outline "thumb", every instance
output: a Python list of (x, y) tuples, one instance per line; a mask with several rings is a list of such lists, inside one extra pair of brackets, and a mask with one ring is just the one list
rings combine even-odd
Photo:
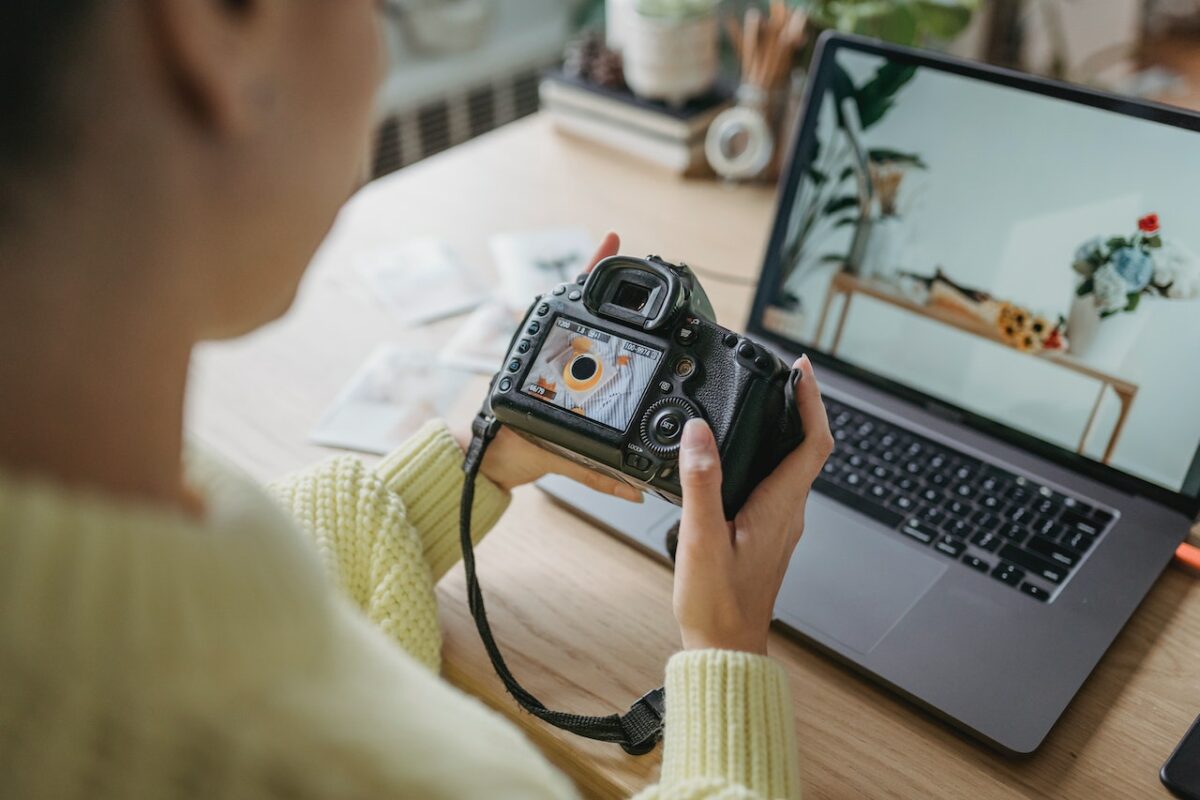
[(679, 474), (683, 495), (683, 508), (680, 532), (681, 538), (702, 535), (706, 532), (716, 531), (728, 535), (721, 495), (722, 473), (719, 455), (714, 437), (707, 423), (698, 419), (691, 419), (685, 426), (682, 437), (679, 464)]

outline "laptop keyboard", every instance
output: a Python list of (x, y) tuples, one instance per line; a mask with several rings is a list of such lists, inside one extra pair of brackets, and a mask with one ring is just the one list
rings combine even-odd
[(831, 398), (825, 400), (836, 445), (813, 489), (866, 515), (940, 555), (988, 575), (1038, 601), (1046, 602), (1064, 584), (1115, 517), (1111, 511), (1095, 506), (863, 412)]

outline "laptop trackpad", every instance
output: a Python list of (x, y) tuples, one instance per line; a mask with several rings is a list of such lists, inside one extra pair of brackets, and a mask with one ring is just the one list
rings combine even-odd
[(863, 518), (813, 492), (806, 511), (805, 532), (793, 556), (776, 605), (776, 618), (799, 629), (811, 628), (862, 654), (868, 653), (901, 618), (910, 610), (948, 567), (945, 561), (913, 549)]

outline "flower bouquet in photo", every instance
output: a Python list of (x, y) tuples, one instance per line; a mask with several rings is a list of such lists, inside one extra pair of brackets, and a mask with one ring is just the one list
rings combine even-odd
[(1073, 267), (1079, 278), (1067, 325), (1071, 340), (1070, 352), (1078, 357), (1115, 366), (1128, 354), (1146, 319), (1146, 312), (1137, 313), (1147, 296), (1174, 299), (1200, 298), (1200, 259), (1185, 247), (1162, 236), (1158, 214), (1149, 214), (1139, 219), (1137, 231), (1129, 236), (1095, 237), (1080, 245), (1075, 255)]

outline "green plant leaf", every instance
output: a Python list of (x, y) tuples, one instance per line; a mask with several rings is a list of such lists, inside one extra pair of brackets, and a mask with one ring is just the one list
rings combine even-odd
[(870, 149), (868, 155), (870, 160), (875, 163), (898, 164), (908, 165), (920, 169), (927, 169), (928, 167), (919, 155), (907, 153), (885, 148)]
[(1130, 246), (1129, 240), (1122, 236), (1114, 236), (1107, 240), (1106, 245), (1110, 251), (1124, 248)]
[(1145, 244), (1151, 248), (1162, 248), (1162, 241), (1161, 236), (1156, 234), (1145, 239)]
[(828, 180), (828, 176), (822, 171), (814, 167), (810, 167), (808, 171), (808, 176), (809, 178), (815, 186), (821, 186)]
[(1142, 296), (1141, 292), (1133, 292), (1128, 294), (1128, 301), (1124, 310), (1131, 312), (1136, 310), (1140, 302)]
[(865, 131), (883, 119), (892, 106), (896, 95), (916, 74), (916, 66), (889, 62), (880, 68), (872, 78), (855, 93), (861, 128)]
[(844, 254), (825, 254), (819, 259), (819, 263), (845, 263), (849, 257)]
[(842, 182), (854, 176), (855, 174), (855, 168), (851, 165), (844, 168), (838, 178), (839, 182)]
[(1094, 279), (1088, 278), (1080, 283), (1076, 290), (1076, 295), (1080, 297), (1086, 296), (1094, 291)]
[(859, 198), (855, 196), (848, 195), (831, 199), (824, 207), (823, 213), (827, 215), (832, 215), (853, 208), (858, 208), (860, 203)]
[(979, 3), (974, 0), (913, 0), (913, 10), (921, 33), (944, 40), (951, 40), (959, 35), (968, 27), (973, 15), (979, 10)]

